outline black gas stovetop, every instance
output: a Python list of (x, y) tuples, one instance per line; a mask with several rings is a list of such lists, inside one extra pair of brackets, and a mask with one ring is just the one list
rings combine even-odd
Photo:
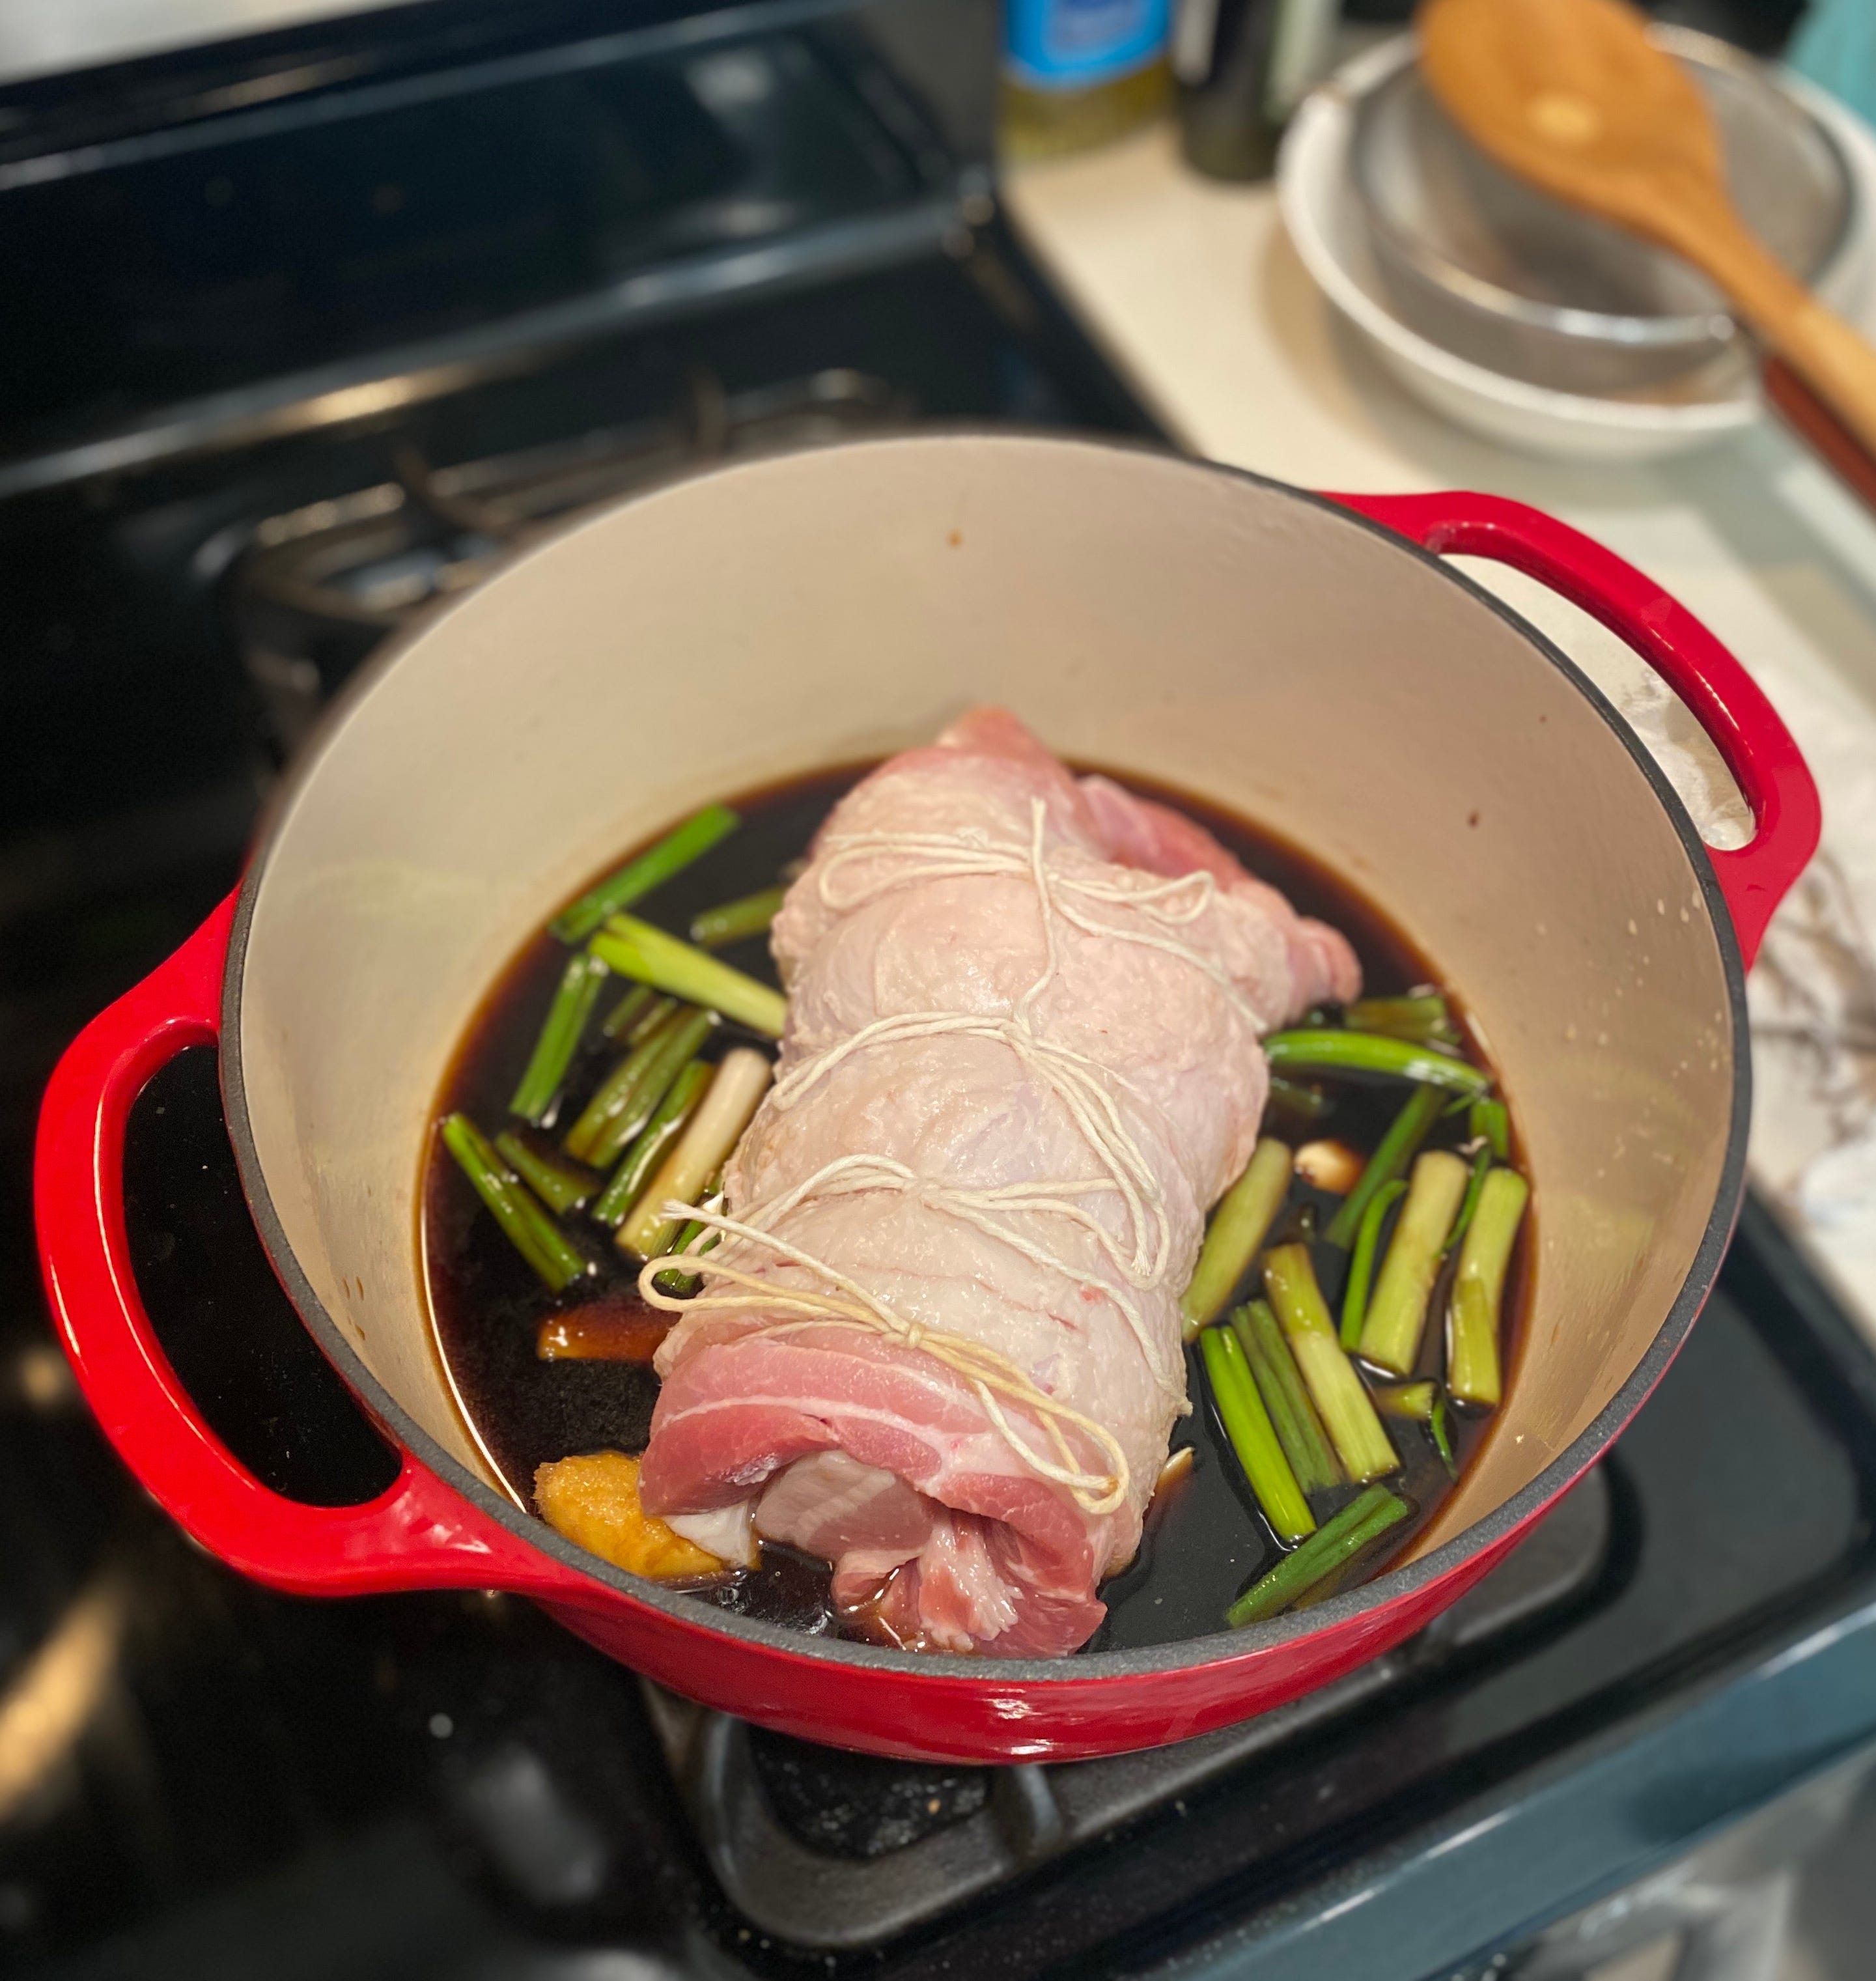
[[(1146, 1756), (1047, 1769), (928, 1769), (855, 1757), (763, 1734), (647, 1690), (521, 1603), (473, 1594), (309, 1603), (248, 1585), (194, 1550), (131, 1484), (85, 1417), (46, 1327), (31, 1250), (27, 1174), (37, 1096), (56, 1054), (88, 1017), (168, 953), (231, 884), (266, 784), (332, 690), (385, 634), (471, 583), (538, 531), (688, 461), (925, 419), (1002, 420), (1154, 438), (1153, 422), (1068, 318), (1002, 222), (980, 156), (994, 12), (920, 5), (660, 14), (634, 40), (604, 8), (443, 9), (444, 46), (411, 25), (261, 42), (214, 64), (179, 56), (67, 101), (28, 90), (0, 104), (0, 222), (52, 256), (59, 281), (12, 310), (29, 347), (1, 444), (0, 794), (0, 1973), (55, 1977), (796, 1976), (972, 1977), (1217, 1973), (1389, 1981), (1506, 1967), (1537, 1929), (1768, 1808), (1788, 1836), (1876, 1732), (1876, 1363), (1762, 1212), (1751, 1207), (1708, 1313), (1621, 1447), (1477, 1593), (1402, 1650), (1252, 1726)], [(190, 1052), (153, 1081), (134, 1117), (126, 1170), (140, 1283), (172, 1361), (231, 1446), (278, 1490), (332, 1503), (377, 1491), (391, 1460), (286, 1307), (242, 1213), (208, 1054)], [(472, 165), (454, 187), (426, 149), (437, 129), (524, 150), (546, 108), (561, 123), (560, 151), (490, 190)], [(118, 245), (108, 281), (15, 192), (60, 184)], [(317, 255), (270, 247), (264, 218), (336, 214)], [(87, 349), (58, 303), (116, 298)], [(603, 159), (605, 197), (570, 217), (557, 201)], [(189, 247), (165, 258), (133, 226), (138, 202)], [(932, 18), (977, 34), (970, 87)]]

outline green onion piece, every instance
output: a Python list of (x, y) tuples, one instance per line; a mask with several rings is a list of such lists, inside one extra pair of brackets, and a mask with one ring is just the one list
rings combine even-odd
[[(659, 1256), (684, 1255), (699, 1256), (717, 1247), (720, 1235), (707, 1227), (699, 1218), (685, 1222)], [(700, 1276), (673, 1267), (654, 1274), (653, 1286), (667, 1294), (688, 1298), (694, 1295), (701, 1284)], [(723, 1185), (722, 1171), (718, 1170), (706, 1181), (700, 1201), (704, 1206), (720, 1206)], [(692, 1254), (691, 1247), (700, 1237), (704, 1240)]]
[(1435, 1447), (1450, 1478), (1456, 1482), (1459, 1476), (1459, 1468), (1450, 1438), (1447, 1400), (1444, 1390), (1437, 1390), (1434, 1396), (1428, 1425)]
[(1234, 1629), (1267, 1619), (1288, 1607), (1332, 1572), (1345, 1566), (1370, 1543), (1409, 1514), (1408, 1502), (1383, 1487), (1369, 1487), (1253, 1584), (1226, 1612), (1226, 1623)]
[(1292, 1544), (1316, 1532), (1316, 1523), (1282, 1448), (1236, 1336), (1225, 1327), (1208, 1327), (1199, 1338), (1214, 1403), (1230, 1443), (1266, 1518), (1281, 1540)]
[(1462, 1240), (1472, 1220), (1487, 1174), (1492, 1166), (1492, 1151), (1488, 1144), (1481, 1147), (1474, 1154), (1467, 1188), (1452, 1229), (1446, 1239), (1442, 1255), (1448, 1254)]
[(1363, 1074), (1411, 1080), (1472, 1096), (1484, 1095), (1492, 1084), (1489, 1075), (1462, 1059), (1432, 1047), (1380, 1034), (1325, 1028), (1293, 1030), (1269, 1034), (1262, 1043), (1271, 1067), (1291, 1071)]
[(543, 1150), (522, 1134), (506, 1130), (495, 1137), (494, 1148), (526, 1184), (557, 1214), (564, 1215), (588, 1202), (600, 1187), (600, 1179), (583, 1165), (575, 1163), (555, 1150)]
[(773, 1067), (766, 1055), (752, 1047), (738, 1047), (725, 1054), (707, 1093), (617, 1235), (619, 1247), (643, 1259), (659, 1256), (671, 1244), (678, 1229), (664, 1208), (667, 1202), (688, 1203), (730, 1157), (769, 1085)]
[(616, 1229), (637, 1203), (655, 1167), (680, 1133), (700, 1100), (713, 1074), (713, 1067), (694, 1057), (680, 1071), (643, 1129), (625, 1154), (592, 1212), (596, 1220)]
[(1398, 1177), (1383, 1184), (1369, 1200), (1358, 1230), (1344, 1294), (1339, 1338), (1343, 1350), (1352, 1353), (1359, 1348), (1381, 1228), (1388, 1210), (1406, 1190), (1405, 1182)]
[(660, 1030), (645, 1037), (607, 1074), (563, 1139), (564, 1147), (577, 1158), (586, 1160), (603, 1126), (631, 1104), (647, 1065), (655, 1054), (658, 1041), (669, 1023)]
[(568, 958), (533, 1051), (510, 1104), (510, 1111), (537, 1127), (543, 1122), (553, 1107), (608, 972), (604, 964), (590, 955), (581, 954)]
[(1370, 1392), (1378, 1411), (1383, 1416), (1423, 1423), (1429, 1423), (1438, 1388), (1431, 1380), (1422, 1380), (1402, 1384), (1379, 1387)]
[(680, 1228), (674, 1227), (674, 1234), (671, 1240), (657, 1256), (686, 1255), (693, 1244), (707, 1228), (700, 1220), (694, 1218), (685, 1222)]
[[(600, 1032), (607, 1040), (617, 1041), (637, 1030), (640, 1017), (654, 1002), (655, 994), (648, 985), (634, 984), (619, 999), (602, 1022)], [(674, 1004), (675, 1000), (659, 1000)]]
[(779, 1037), (785, 1024), (787, 1005), (782, 994), (725, 964), (708, 953), (634, 917), (614, 914), (591, 941), (590, 948), (610, 969), (695, 1004), (714, 1010), (768, 1037)]
[(1347, 1007), (1346, 1023), (1351, 1029), (1382, 1034), (1428, 1044), (1456, 1047), (1461, 1042), (1461, 1035), (1445, 997), (1437, 992), (1422, 992), (1405, 995), (1361, 999)]
[(1255, 1382), (1301, 1490), (1308, 1495), (1344, 1483), (1344, 1476), (1276, 1317), (1266, 1301), (1259, 1298), (1232, 1311), (1230, 1323), (1246, 1354)]
[(1471, 1102), (1469, 1111), (1469, 1134), (1473, 1138), (1483, 1137), (1499, 1162), (1509, 1161), (1508, 1113), (1503, 1101), (1493, 1098), (1483, 1098)]
[(602, 1170), (610, 1167), (644, 1127), (685, 1061), (695, 1054), (709, 1036), (714, 1022), (710, 1013), (681, 1007), (661, 1028), (648, 1035), (605, 1080), (565, 1139), (565, 1147), (574, 1156)]
[(1364, 1321), (1359, 1350), (1363, 1360), (1396, 1376), (1408, 1376), (1418, 1360), (1429, 1300), (1445, 1253), (1445, 1243), (1466, 1190), (1469, 1167), (1459, 1157), (1445, 1150), (1424, 1153), (1416, 1160), (1409, 1189)]
[(1383, 1416), (1423, 1423), (1450, 1477), (1457, 1480), (1459, 1469), (1450, 1437), (1448, 1407), (1445, 1392), (1436, 1383), (1426, 1380), (1380, 1388), (1372, 1392), (1377, 1408)]
[(540, 1204), (529, 1196), (519, 1179), (504, 1167), (492, 1147), (466, 1117), (455, 1113), (443, 1121), (441, 1133), (445, 1144), (506, 1236), (550, 1290), (557, 1293), (591, 1270), (588, 1264), (559, 1230)]
[(1185, 1339), (1189, 1341), (1223, 1309), (1263, 1243), (1289, 1190), (1293, 1155), (1287, 1144), (1268, 1138), (1258, 1142), (1245, 1172), (1220, 1200), (1208, 1227), (1192, 1278), (1180, 1301)]
[(1462, 1244), (1449, 1313), (1448, 1387), (1456, 1400), (1482, 1407), (1496, 1407), (1502, 1394), (1498, 1338), (1501, 1303), (1508, 1260), (1530, 1191), (1524, 1179), (1514, 1170), (1495, 1167), (1485, 1178), (1474, 1217)]
[(602, 1126), (594, 1140), (589, 1160), (603, 1171), (618, 1160), (632, 1141), (642, 1134), (685, 1066), (707, 1040), (714, 1026), (713, 1014), (687, 1010), (648, 1042), (653, 1047), (631, 1100)]
[(665, 1025), (674, 1014), (687, 1009), (683, 1000), (656, 994), (640, 1014), (624, 1032), (624, 1042), (629, 1047), (637, 1047)]
[[(694, 1295), (702, 1284), (700, 1275), (672, 1267), (654, 1274), (652, 1283), (660, 1291), (674, 1297), (687, 1298)], [(690, 1247), (707, 1228), (699, 1220), (693, 1220), (686, 1223), (667, 1250), (667, 1254), (689, 1255)], [(706, 1242), (698, 1247), (698, 1255), (713, 1250), (720, 1240), (713, 1231)]]
[(713, 803), (683, 823), (652, 847), (614, 872), (557, 915), (550, 926), (554, 936), (567, 943), (582, 942), (611, 914), (627, 907), (693, 863), (727, 836), (740, 823), (737, 814), (724, 805)]
[(1334, 1448), (1351, 1480), (1361, 1483), (1399, 1469), (1399, 1460), (1353, 1366), (1341, 1349), (1306, 1247), (1292, 1243), (1273, 1248), (1265, 1257), (1264, 1275), (1266, 1293)]
[(690, 930), (690, 941), (703, 947), (714, 948), (766, 933), (773, 923), (785, 897), (786, 889), (778, 886), (765, 889), (700, 913), (692, 921)]
[(1307, 1085), (1273, 1074), (1270, 1077), (1267, 1105), (1270, 1110), (1288, 1114), (1307, 1123), (1319, 1122), (1334, 1110), (1334, 1098), (1319, 1087)]
[(1410, 1097), (1374, 1150), (1354, 1190), (1342, 1200), (1324, 1235), (1329, 1244), (1347, 1250), (1358, 1235), (1360, 1221), (1372, 1196), (1385, 1184), (1401, 1176), (1440, 1115), (1444, 1097), (1437, 1087), (1421, 1087)]

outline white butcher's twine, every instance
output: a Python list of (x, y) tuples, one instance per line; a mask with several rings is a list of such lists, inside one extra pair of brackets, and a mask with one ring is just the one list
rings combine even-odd
[[(700, 1225), (684, 1260), (693, 1274), (744, 1291), (686, 1299), (664, 1293), (654, 1281), (672, 1255), (648, 1260), (640, 1274), (640, 1291), (653, 1307), (674, 1313), (788, 1310), (803, 1317), (754, 1330), (777, 1336), (826, 1325), (857, 1327), (927, 1354), (966, 1381), (996, 1430), (1026, 1467), (1066, 1489), (1091, 1516), (1116, 1511), (1126, 1500), (1131, 1475), (1124, 1450), (1107, 1428), (1046, 1393), (1019, 1366), (992, 1347), (905, 1319), (846, 1275), (778, 1235), (772, 1227), (812, 1198), (884, 1190), (907, 1194), (983, 1232), (1040, 1266), (1106, 1297), (1124, 1316), (1157, 1386), (1186, 1411), (1182, 1367), (1168, 1364), (1134, 1293), (1086, 1275), (1003, 1221), (1008, 1214), (1042, 1214), (1069, 1220), (1090, 1234), (1128, 1288), (1146, 1293), (1163, 1283), (1169, 1266), (1171, 1224), (1158, 1180), (1108, 1089), (1115, 1077), (1087, 1056), (1035, 1036), (1030, 1013), (1057, 973), (1056, 916), (1087, 934), (1139, 944), (1173, 955), (1206, 974), (1255, 1035), (1256, 1018), (1219, 964), (1173, 937), (1095, 921), (1064, 901), (1067, 894), (1140, 910), (1164, 927), (1191, 924), (1212, 903), (1216, 883), (1203, 871), (1140, 888), (1060, 873), (1045, 857), (1046, 804), (1033, 799), (1029, 847), (997, 846), (983, 835), (857, 834), (830, 838), (817, 884), (825, 906), (845, 912), (910, 880), (1016, 874), (1034, 881), (1046, 948), (1044, 969), (1006, 1018), (949, 1013), (908, 1014), (878, 1020), (793, 1070), (772, 1090), (772, 1104), (783, 1110), (853, 1054), (885, 1044), (946, 1035), (980, 1036), (1005, 1044), (1064, 1107), (1104, 1173), (1085, 1178), (971, 1189), (923, 1177), (890, 1157), (860, 1152), (837, 1158), (783, 1194), (733, 1218), (721, 1210), (670, 1201), (664, 1214)], [(815, 1274), (833, 1293), (782, 1284), (743, 1271), (721, 1256), (740, 1244)], [(830, 883), (852, 861), (898, 856), (912, 863), (856, 893), (841, 894)], [(1125, 1247), (1076, 1198), (1117, 1194), (1123, 1200), (1131, 1244)], [(1003, 1402), (1037, 1420), (1055, 1455), (1039, 1453), (1017, 1432)], [(1092, 1440), (1109, 1463), (1104, 1473), (1079, 1466), (1066, 1432), (1072, 1428)], [(720, 1235), (720, 1251), (698, 1254), (711, 1232)]]

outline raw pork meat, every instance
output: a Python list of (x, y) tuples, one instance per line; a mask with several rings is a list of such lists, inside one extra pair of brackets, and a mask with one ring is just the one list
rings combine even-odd
[(836, 1603), (874, 1636), (912, 1647), (1017, 1655), (1064, 1654), (1084, 1643), (1105, 1615), (1097, 1585), (1130, 1558), (1185, 1392), (1177, 1300), (1194, 1264), (1206, 1210), (1249, 1160), (1267, 1090), (1259, 1035), (1322, 1000), (1355, 994), (1358, 968), (1342, 936), (1296, 914), (1189, 819), (1097, 777), (1077, 780), (1012, 715), (983, 708), (870, 774), (835, 808), (774, 926), (773, 945), (790, 1001), (778, 1080), (745, 1135), (726, 1179), (726, 1215), (760, 1235), (730, 1235), (709, 1260), (743, 1277), (711, 1278), (659, 1351), (664, 1383), (641, 1471), (644, 1505), (668, 1518), (751, 1509), (757, 1531), (831, 1561)]

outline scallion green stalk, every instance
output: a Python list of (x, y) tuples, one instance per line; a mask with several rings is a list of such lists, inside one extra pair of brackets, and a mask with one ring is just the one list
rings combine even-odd
[(1230, 1324), (1245, 1352), (1253, 1378), (1300, 1488), (1306, 1495), (1328, 1490), (1345, 1482), (1343, 1474), (1279, 1323), (1267, 1302), (1259, 1298), (1233, 1310)]
[(1407, 1502), (1386, 1488), (1375, 1485), (1357, 1497), (1252, 1585), (1226, 1612), (1226, 1622), (1234, 1629), (1262, 1620), (1283, 1611), (1406, 1517), (1411, 1510)]
[(1334, 1110), (1334, 1098), (1321, 1088), (1272, 1074), (1270, 1078), (1267, 1105), (1269, 1109), (1310, 1123), (1319, 1122)]
[(1450, 1436), (1448, 1409), (1444, 1389), (1432, 1380), (1422, 1380), (1379, 1388), (1372, 1392), (1378, 1410), (1384, 1416), (1424, 1423), (1449, 1475), (1456, 1481), (1459, 1472)]
[(629, 1100), (601, 1125), (592, 1140), (588, 1159), (603, 1172), (619, 1160), (630, 1143), (642, 1134), (686, 1064), (693, 1058), (710, 1037), (714, 1022), (711, 1014), (686, 1009), (647, 1043), (651, 1047), (635, 1090)]
[(671, 1243), (677, 1228), (664, 1208), (667, 1202), (687, 1203), (727, 1160), (770, 1084), (773, 1068), (766, 1055), (750, 1047), (738, 1047), (725, 1054), (704, 1097), (619, 1232), (617, 1242), (622, 1249), (643, 1259), (658, 1256)]
[(1418, 1359), (1429, 1297), (1452, 1226), (1467, 1188), (1468, 1165), (1449, 1150), (1433, 1150), (1419, 1156), (1364, 1320), (1359, 1351), (1363, 1360), (1398, 1377), (1410, 1374)]
[(1509, 1154), (1508, 1110), (1503, 1100), (1488, 1097), (1472, 1101), (1469, 1111), (1469, 1129), (1471, 1137), (1484, 1139), (1498, 1161), (1508, 1162)]
[(714, 1069), (703, 1060), (692, 1059), (680, 1071), (636, 1140), (624, 1156), (593, 1210), (596, 1220), (616, 1229), (637, 1202), (654, 1170), (690, 1118), (710, 1084)]
[(1265, 1257), (1264, 1274), (1266, 1293), (1337, 1455), (1351, 1480), (1362, 1483), (1399, 1469), (1399, 1460), (1358, 1373), (1342, 1350), (1306, 1247), (1293, 1244), (1274, 1247)]
[(1491, 1087), (1490, 1076), (1460, 1057), (1412, 1041), (1384, 1034), (1324, 1027), (1272, 1033), (1262, 1040), (1263, 1050), (1271, 1067), (1289, 1074), (1299, 1071), (1369, 1074), (1432, 1085), (1466, 1095), (1483, 1095)]
[(523, 1134), (506, 1130), (496, 1137), (494, 1147), (526, 1184), (557, 1214), (564, 1215), (589, 1201), (600, 1187), (600, 1179), (584, 1167), (556, 1150), (543, 1150)]
[[(683, 1060), (697, 1052), (711, 1029), (709, 1014), (675, 1006), (662, 1025), (644, 1037), (601, 1083), (564, 1138), (564, 1147), (577, 1158), (603, 1169), (631, 1137), (639, 1132)], [(688, 1042), (683, 1054), (674, 1056), (673, 1041), (681, 1037)], [(607, 1140), (616, 1143), (610, 1157), (600, 1152)], [(658, 1084), (655, 1094), (647, 1090), (655, 1080)]]
[(737, 971), (707, 952), (633, 917), (614, 914), (591, 940), (590, 948), (610, 969), (698, 1005), (713, 1009), (768, 1037), (780, 1037), (786, 1020), (787, 1004), (781, 993)]
[(1389, 1208), (1406, 1190), (1405, 1181), (1398, 1177), (1383, 1184), (1369, 1199), (1359, 1224), (1345, 1288), (1339, 1335), (1340, 1346), (1351, 1353), (1359, 1348), (1382, 1226)]
[(1438, 992), (1425, 991), (1398, 996), (1360, 999), (1348, 1006), (1345, 1017), (1351, 1029), (1382, 1034), (1428, 1044), (1456, 1047), (1462, 1040), (1445, 998)]
[(502, 1164), (493, 1147), (467, 1117), (457, 1113), (444, 1119), (441, 1130), (444, 1142), (506, 1236), (550, 1290), (557, 1293), (592, 1269), (517, 1177)]
[[(674, 1230), (659, 1256), (699, 1257), (716, 1248), (721, 1236), (695, 1217)], [(654, 1275), (653, 1285), (660, 1291), (674, 1297), (690, 1297), (700, 1288), (700, 1275), (674, 1267), (661, 1270)], [(715, 1208), (720, 1206), (723, 1184), (722, 1172), (719, 1169), (707, 1180), (698, 1201), (700, 1207)]]
[(690, 924), (690, 940), (701, 947), (713, 949), (767, 933), (773, 923), (785, 897), (786, 889), (777, 885), (700, 913)]
[[(668, 1016), (668, 1009), (675, 1008), (676, 1000), (660, 999), (647, 984), (634, 984), (617, 1002), (602, 1022), (602, 1034), (609, 1040), (634, 1043), (660, 1020), (660, 1014), (650, 1010), (655, 1004), (667, 1007), (661, 1015)], [(641, 1027), (641, 1017), (647, 1020)]]
[(1502, 1293), (1508, 1262), (1529, 1194), (1528, 1184), (1515, 1170), (1495, 1168), (1485, 1177), (1472, 1221), (1462, 1244), (1449, 1311), (1448, 1387), (1456, 1400), (1480, 1407), (1494, 1407), (1501, 1400), (1502, 1382), (1498, 1338)]
[(1403, 1174), (1418, 1149), (1440, 1116), (1445, 1097), (1438, 1087), (1419, 1087), (1409, 1097), (1377, 1145), (1355, 1187), (1339, 1207), (1324, 1234), (1329, 1244), (1347, 1250), (1357, 1237), (1362, 1218), (1374, 1194), (1385, 1184)]
[(554, 1106), (609, 971), (600, 959), (584, 953), (568, 958), (528, 1062), (510, 1104), (510, 1111), (538, 1127)]
[(740, 823), (738, 815), (727, 806), (713, 803), (692, 816), (652, 847), (620, 867), (556, 916), (550, 926), (554, 936), (567, 944), (583, 941), (610, 915), (627, 907), (687, 867), (727, 836)]
[(1316, 1523), (1280, 1443), (1236, 1335), (1225, 1327), (1207, 1327), (1199, 1338), (1213, 1401), (1234, 1452), (1272, 1528), (1286, 1543), (1295, 1543), (1316, 1531)]
[[(661, 1256), (700, 1256), (713, 1249), (719, 1241), (717, 1234), (713, 1231), (693, 1255), (691, 1247), (707, 1229), (699, 1220), (687, 1220)], [(701, 1286), (700, 1275), (676, 1267), (663, 1269), (654, 1275), (653, 1284), (659, 1291), (672, 1297), (687, 1298), (694, 1296)]]
[(1434, 1396), (1429, 1420), (1429, 1428), (1437, 1451), (1450, 1478), (1456, 1483), (1459, 1475), (1459, 1467), (1450, 1437), (1448, 1405), (1445, 1390), (1440, 1389)]
[(1442, 1250), (1449, 1254), (1462, 1240), (1475, 1215), (1486, 1176), (1492, 1166), (1493, 1153), (1488, 1141), (1479, 1148), (1473, 1157), (1466, 1190)]
[(1220, 1200), (1209, 1222), (1192, 1278), (1180, 1302), (1186, 1340), (1190, 1340), (1222, 1310), (1262, 1244), (1287, 1194), (1292, 1175), (1292, 1154), (1287, 1144), (1268, 1138), (1259, 1141), (1245, 1171)]

